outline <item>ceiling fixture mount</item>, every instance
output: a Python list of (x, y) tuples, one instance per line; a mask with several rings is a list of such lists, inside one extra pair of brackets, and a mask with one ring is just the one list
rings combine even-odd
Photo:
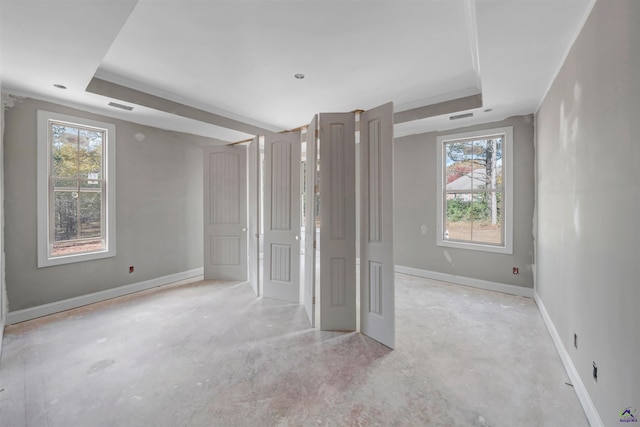
[(295, 78), (299, 80), (304, 79), (305, 77), (305, 75), (300, 73), (298, 73), (294, 75)]
[(67, 89), (67, 87), (61, 84), (53, 84), (54, 87), (60, 89)]
[(449, 119), (451, 120), (455, 120), (464, 118), (473, 117), (474, 114), (472, 113), (464, 113), (466, 114), (462, 114), (454, 116), (450, 116)]

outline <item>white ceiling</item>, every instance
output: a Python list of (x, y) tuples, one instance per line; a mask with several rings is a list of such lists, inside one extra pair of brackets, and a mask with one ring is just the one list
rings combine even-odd
[[(221, 141), (234, 141), (247, 138), (254, 132), (214, 118), (219, 115), (272, 131), (294, 128), (306, 124), (315, 113), (367, 109), (392, 100), (399, 111), (482, 93), (484, 106), (473, 110), (474, 117), (450, 122), (448, 114), (395, 125), (396, 136), (458, 127), (534, 112), (595, 0), (526, 0), (324, 1), (310, 0), (288, 1), (202, 1), (106, 0), (74, 1), (0, 0), (1, 79), (4, 92), (35, 97), (139, 123), (216, 138)], [(163, 111), (87, 92), (86, 87), (94, 77), (212, 113), (213, 120), (196, 120)], [(136, 107), (130, 113), (106, 106), (111, 100)], [(53, 88), (56, 83), (66, 85), (67, 91)], [(306, 77), (300, 81), (293, 76), (302, 72)]]

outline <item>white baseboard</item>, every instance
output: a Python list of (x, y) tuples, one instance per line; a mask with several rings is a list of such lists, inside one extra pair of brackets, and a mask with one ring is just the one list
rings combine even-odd
[(537, 292), (534, 292), (534, 299), (537, 305), (557, 350), (579, 400), (582, 406), (586, 416), (589, 422), (592, 427), (603, 427), (604, 425), (588, 393), (588, 392), (563, 344), (559, 334)]
[(493, 291), (532, 298), (533, 296), (533, 289), (507, 284), (460, 276), (420, 269), (405, 266), (395, 265), (395, 272), (437, 280)]
[(149, 289), (170, 284), (181, 284), (177, 282), (189, 283), (198, 280), (202, 280), (204, 272), (203, 267), (194, 269), (149, 280), (89, 294), (29, 308), (10, 312), (6, 316), (6, 326), (21, 322), (87, 305)]

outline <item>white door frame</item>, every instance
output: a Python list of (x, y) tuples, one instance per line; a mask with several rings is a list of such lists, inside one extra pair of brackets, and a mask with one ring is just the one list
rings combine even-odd
[(260, 228), (261, 216), (260, 209), (261, 175), (260, 146), (259, 137), (257, 136), (249, 143), (247, 151), (248, 161), (247, 165), (248, 185), (248, 204), (249, 208), (248, 221), (249, 225), (248, 236), (248, 257), (249, 279), (251, 285), (256, 295), (260, 297)]
[(317, 150), (318, 132), (317, 125), (318, 119), (316, 114), (307, 128), (306, 139), (306, 171), (305, 204), (306, 208), (305, 221), (305, 258), (304, 267), (305, 275), (303, 300), (305, 308), (311, 327), (315, 327), (315, 309), (316, 303), (315, 298), (316, 280), (316, 216), (317, 172)]

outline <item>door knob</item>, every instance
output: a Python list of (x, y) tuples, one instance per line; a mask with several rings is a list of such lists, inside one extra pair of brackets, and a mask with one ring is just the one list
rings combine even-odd
[(247, 231), (247, 228), (242, 228), (242, 231), (245, 232)]
[(296, 239), (294, 240), (299, 240), (300, 238), (300, 237), (296, 235), (294, 238)]

